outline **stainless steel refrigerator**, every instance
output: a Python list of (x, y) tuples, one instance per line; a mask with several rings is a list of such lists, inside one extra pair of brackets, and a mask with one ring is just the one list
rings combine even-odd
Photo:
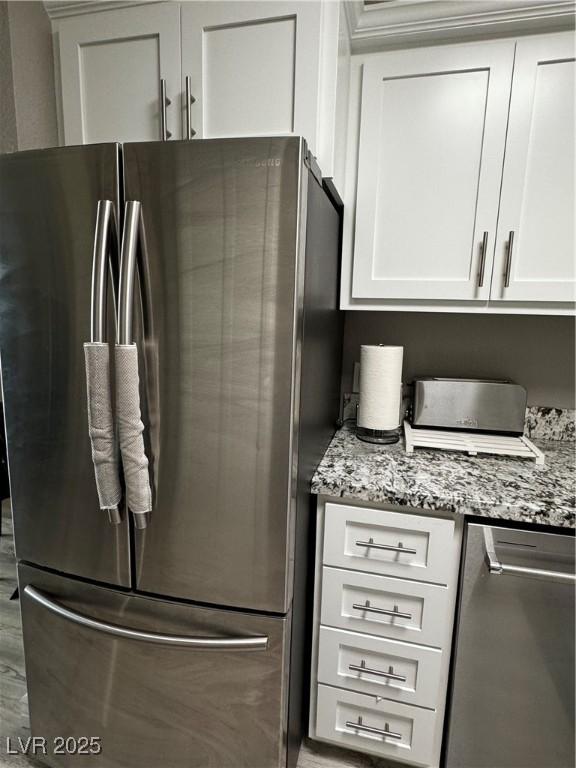
[[(269, 768), (295, 763), (305, 702), (310, 502), (309, 479), (334, 431), (337, 416), (342, 335), (338, 299), (340, 212), (321, 182), (302, 138), (264, 138), (92, 145), (18, 153), (0, 158), (0, 346), (10, 475), (32, 734), (48, 738), (48, 765), (185, 768)], [(153, 504), (147, 527), (137, 524), (123, 505), (116, 520), (99, 508), (89, 436), (83, 346), (99, 323), (104, 342), (115, 343), (122, 254), (135, 260), (134, 282), (124, 297), (139, 357), (139, 394)], [(101, 754), (55, 754), (53, 739), (60, 736), (100, 738)], [(126, 220), (125, 210), (138, 201), (138, 219)], [(105, 232), (96, 214), (108, 209)], [(95, 273), (104, 247), (104, 272)]]

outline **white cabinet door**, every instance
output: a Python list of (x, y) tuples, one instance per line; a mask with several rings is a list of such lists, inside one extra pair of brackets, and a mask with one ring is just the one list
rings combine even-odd
[(491, 299), (508, 301), (573, 301), (575, 290), (575, 192), (574, 188), (575, 162), (575, 61), (573, 33), (565, 33), (518, 40), (516, 53), (495, 260)]
[(167, 107), (167, 126), (175, 138), (180, 138), (180, 122), (177, 117), (180, 100), (180, 6), (174, 2), (88, 14), (63, 19), (56, 24), (60, 54), (63, 137), (65, 144), (156, 140), (160, 138), (160, 78), (166, 79), (167, 96), (173, 103)]
[(320, 48), (321, 2), (214, 2), (185, 2), (182, 7), (182, 78), (190, 77), (194, 102), (192, 106), (192, 126), (198, 138), (296, 133), (305, 136), (313, 152), (316, 147)]
[(514, 43), (509, 41), (393, 52), (380, 55), (364, 64), (352, 294), (353, 298), (424, 300), (487, 300), (489, 293), (514, 50)]

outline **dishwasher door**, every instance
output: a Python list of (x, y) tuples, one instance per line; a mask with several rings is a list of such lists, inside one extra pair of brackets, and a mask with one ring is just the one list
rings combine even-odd
[(574, 768), (574, 618), (574, 537), (569, 535), (543, 533), (493, 526), (468, 524), (448, 726), (445, 764), (447, 768)]

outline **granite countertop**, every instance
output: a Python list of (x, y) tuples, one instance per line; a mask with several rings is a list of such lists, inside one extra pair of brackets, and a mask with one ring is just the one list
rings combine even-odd
[(473, 457), (463, 453), (417, 448), (412, 455), (406, 455), (403, 440), (391, 446), (377, 446), (357, 440), (354, 422), (346, 422), (334, 437), (312, 480), (312, 493), (431, 510), (445, 510), (457, 513), (574, 528), (576, 520), (575, 499), (575, 444), (570, 442), (532, 440), (545, 453), (545, 466), (537, 466), (533, 460), (500, 456), (480, 455)]

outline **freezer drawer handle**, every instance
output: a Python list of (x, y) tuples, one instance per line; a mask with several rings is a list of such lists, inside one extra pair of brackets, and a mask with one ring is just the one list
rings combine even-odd
[(410, 548), (404, 547), (402, 543), (400, 542), (396, 545), (379, 544), (374, 542), (373, 538), (371, 538), (367, 541), (356, 541), (356, 546), (396, 552), (417, 555), (417, 550)]
[(576, 583), (576, 574), (521, 566), (511, 565), (503, 563), (498, 559), (493, 538), (492, 529), (484, 525), (483, 530), (486, 558), (490, 573), (498, 575), (510, 575), (530, 577), (542, 580), (573, 584)]
[(27, 585), (24, 590), (25, 594), (36, 602), (55, 614), (74, 623), (118, 637), (140, 641), (173, 646), (213, 650), (238, 650), (242, 651), (259, 650), (267, 650), (269, 637), (263, 635), (246, 637), (204, 637), (184, 636), (155, 633), (132, 629), (94, 619), (65, 607), (49, 598), (31, 585)]
[(353, 609), (384, 615), (411, 620), (412, 618), (412, 614), (400, 612), (396, 604), (393, 609), (386, 609), (370, 606), (370, 600), (366, 600), (364, 604), (352, 604)]
[(407, 678), (405, 676), (394, 673), (392, 665), (389, 667), (389, 671), (387, 672), (366, 667), (366, 663), (363, 659), (359, 665), (353, 664), (349, 664), (349, 670), (378, 676), (401, 682), (406, 682)]
[(385, 723), (385, 729), (376, 728), (371, 726), (364, 725), (362, 721), (362, 716), (359, 716), (357, 722), (347, 721), (345, 724), (347, 728), (373, 734), (380, 735), (386, 738), (390, 738), (398, 740), (402, 740), (402, 734), (390, 731), (388, 723)]

